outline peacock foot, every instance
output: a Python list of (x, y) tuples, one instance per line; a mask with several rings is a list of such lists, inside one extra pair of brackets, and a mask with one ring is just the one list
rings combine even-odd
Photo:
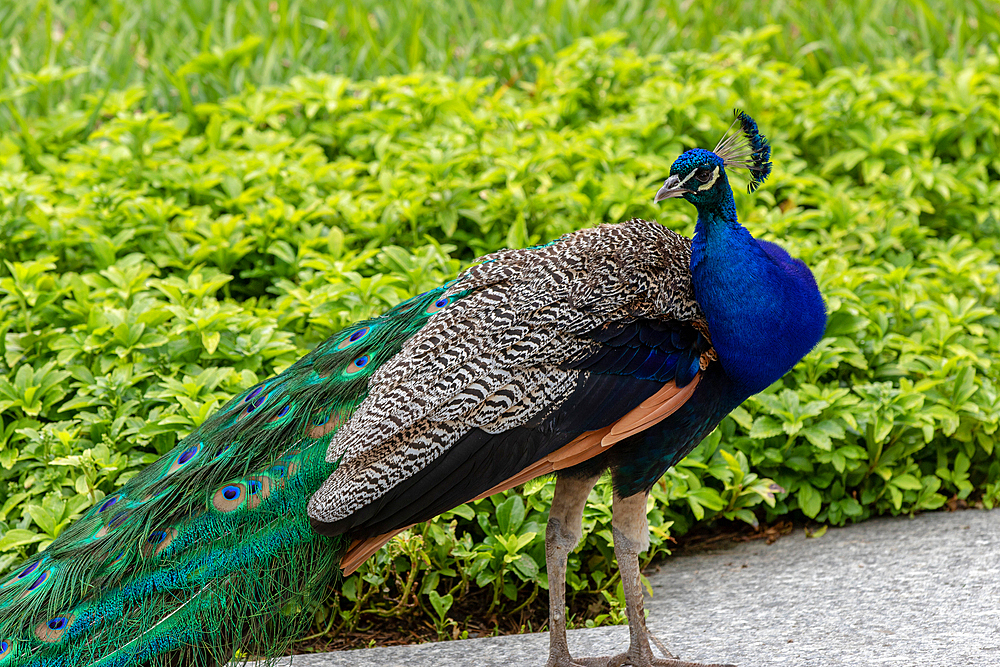
[[(575, 658), (565, 667), (695, 667), (736, 667), (735, 665), (715, 663), (710, 664), (693, 662), (670, 658), (657, 658), (650, 655), (642, 656), (632, 656), (628, 652), (614, 656), (608, 656), (581, 658)], [(561, 663), (558, 667), (564, 667)]]

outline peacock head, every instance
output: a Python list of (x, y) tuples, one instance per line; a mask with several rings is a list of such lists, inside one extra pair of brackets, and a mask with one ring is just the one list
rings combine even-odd
[[(654, 202), (659, 202), (669, 198), (682, 197), (697, 205), (732, 199), (732, 193), (726, 173), (726, 167), (743, 167), (750, 171), (749, 192), (753, 192), (770, 174), (772, 165), (770, 161), (771, 149), (764, 135), (760, 134), (756, 122), (748, 115), (737, 109), (735, 120), (713, 151), (697, 148), (686, 151), (671, 166), (670, 175), (656, 194)], [(738, 123), (740, 128), (733, 132)]]

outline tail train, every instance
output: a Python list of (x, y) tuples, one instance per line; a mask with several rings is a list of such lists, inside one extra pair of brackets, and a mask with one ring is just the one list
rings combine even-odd
[[(104, 499), (42, 551), (0, 582), (0, 667), (123, 667), (135, 665), (180, 665), (196, 667), (225, 664), (235, 658), (284, 656), (293, 640), (302, 635), (314, 609), (341, 575), (340, 562), (351, 546), (349, 537), (319, 535), (310, 525), (306, 509), (309, 498), (338, 465), (324, 460), (330, 439), (365, 396), (368, 384), (357, 373), (370, 361), (389, 358), (432, 311), (443, 287), (401, 304), (381, 317), (354, 325), (331, 338), (280, 375), (260, 383), (229, 402), (170, 452)], [(358, 359), (351, 345), (364, 338), (380, 351)]]

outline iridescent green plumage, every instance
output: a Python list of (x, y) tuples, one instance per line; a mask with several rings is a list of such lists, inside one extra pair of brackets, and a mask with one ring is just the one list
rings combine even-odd
[(70, 526), (51, 546), (0, 583), (0, 662), (4, 667), (78, 665), (114, 667), (137, 664), (215, 665), (225, 663), (234, 655), (281, 655), (302, 629), (306, 610), (322, 599), (339, 572), (338, 563), (350, 540), (344, 536), (323, 537), (311, 529), (305, 508), (309, 497), (338, 465), (324, 460), (330, 438), (367, 394), (368, 376), (426, 322), (446, 286), (405, 302), (376, 319), (358, 323), (327, 340), (280, 375), (251, 388), (227, 404), (173, 450)]

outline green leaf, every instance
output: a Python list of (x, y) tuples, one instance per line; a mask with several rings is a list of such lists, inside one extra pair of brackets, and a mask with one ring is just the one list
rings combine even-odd
[(782, 424), (773, 418), (765, 415), (756, 418), (750, 431), (750, 438), (761, 439), (772, 437), (783, 433)]
[(527, 554), (523, 554), (511, 563), (513, 567), (525, 581), (532, 581), (538, 576), (539, 570), (539, 566), (531, 556)]
[(915, 490), (919, 491), (922, 487), (922, 484), (919, 479), (909, 474), (901, 474), (892, 478), (891, 483), (898, 488), (908, 490)]
[(525, 517), (525, 509), (523, 501), (519, 495), (511, 494), (496, 509), (496, 515), (498, 526), (503, 534), (508, 534), (515, 533), (522, 523)]
[(800, 508), (805, 515), (810, 518), (815, 518), (819, 512), (822, 506), (822, 497), (809, 483), (802, 482), (796, 492), (796, 498)]
[(436, 590), (430, 590), (428, 593), (428, 597), (435, 612), (440, 620), (444, 620), (454, 601), (452, 594), (447, 594), (443, 596), (439, 595)]
[(221, 339), (221, 335), (220, 332), (202, 332), (201, 337), (204, 348), (210, 354), (214, 354)]
[(753, 424), (753, 420), (749, 413), (743, 407), (737, 407), (729, 415), (739, 426), (748, 431), (750, 430)]
[(4, 551), (44, 540), (47, 536), (23, 529), (10, 529), (0, 539), (0, 551)]
[(472, 520), (475, 516), (475, 512), (469, 504), (463, 504), (451, 509), (450, 513), (456, 516), (458, 516), (466, 520)]
[(349, 600), (353, 602), (357, 600), (357, 596), (358, 576), (350, 576), (345, 579), (340, 589), (342, 595)]
[(528, 237), (525, 220), (522, 216), (518, 216), (511, 225), (507, 234), (506, 241), (507, 248), (520, 248), (528, 245)]
[(819, 528), (814, 530), (807, 530), (806, 534), (807, 538), (814, 538), (818, 539), (826, 534), (828, 527), (827, 525), (824, 525)]
[(56, 537), (58, 532), (56, 517), (47, 509), (38, 505), (27, 505), (25, 509), (32, 518), (35, 523), (50, 537)]

